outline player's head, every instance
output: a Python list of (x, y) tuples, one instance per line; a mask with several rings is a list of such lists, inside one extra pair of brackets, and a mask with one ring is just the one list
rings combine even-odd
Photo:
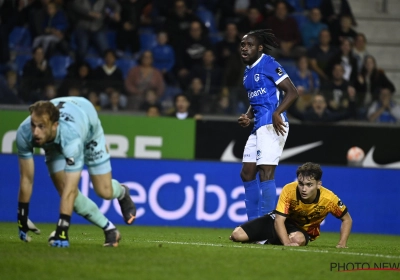
[(174, 96), (174, 101), (175, 107), (177, 112), (182, 113), (188, 112), (190, 106), (190, 102), (188, 96), (184, 94), (178, 94)]
[(325, 98), (322, 94), (316, 94), (313, 96), (312, 103), (312, 107), (314, 111), (316, 114), (321, 115), (325, 112), (327, 105)]
[(151, 105), (147, 108), (146, 115), (149, 117), (157, 117), (161, 115), (161, 110), (159, 106), (155, 105)]
[(38, 101), (29, 107), (31, 118), (31, 127), (33, 139), (37, 146), (43, 146), (45, 143), (53, 141), (56, 135), (57, 131), (59, 116), (59, 109), (52, 103), (48, 101)]
[(248, 65), (252, 65), (261, 55), (271, 49), (271, 47), (276, 48), (278, 47), (278, 43), (276, 41), (275, 35), (268, 29), (264, 29), (260, 30), (255, 30), (250, 32), (243, 36), (240, 46), (241, 54), (243, 62)]
[(321, 182), (322, 174), (322, 170), (319, 164), (308, 162), (300, 166), (299, 166), (296, 172), (298, 184), (298, 190), (300, 194), (302, 200), (308, 202), (312, 202), (316, 198), (318, 189), (321, 187), (322, 181)]

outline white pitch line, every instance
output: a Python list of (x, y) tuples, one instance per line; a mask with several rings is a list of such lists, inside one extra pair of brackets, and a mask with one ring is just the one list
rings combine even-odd
[(299, 252), (322, 253), (324, 254), (327, 253), (331, 254), (348, 255), (356, 256), (375, 257), (393, 259), (400, 259), (400, 256), (390, 255), (375, 254), (365, 253), (350, 252), (338, 251), (318, 250), (295, 248), (286, 247), (278, 246), (274, 246), (274, 247), (266, 245), (255, 245), (247, 244), (250, 246), (244, 246), (225, 244), (202, 243), (200, 242), (176, 242), (172, 241), (154, 240), (145, 241), (143, 242), (154, 243), (163, 243), (167, 244), (186, 245), (217, 247), (245, 248), (255, 249), (276, 250), (285, 250)]

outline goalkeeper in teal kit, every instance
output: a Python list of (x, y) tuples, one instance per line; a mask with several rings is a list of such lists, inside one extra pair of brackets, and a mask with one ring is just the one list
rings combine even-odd
[(53, 247), (69, 247), (68, 231), (71, 221), (72, 210), (104, 230), (106, 239), (104, 246), (117, 247), (121, 237), (119, 232), (115, 227), (100, 211), (95, 203), (80, 193), (78, 187), (83, 167), (86, 163), (94, 189), (99, 196), (109, 200), (114, 198), (118, 199), (123, 217), (127, 224), (131, 224), (135, 221), (136, 207), (129, 194), (129, 189), (113, 179), (111, 173), (110, 156), (106, 146), (104, 132), (95, 109), (89, 101), (82, 97), (65, 97), (46, 101), (38, 101), (29, 107), (30, 116), (24, 120), (18, 129), (16, 138), (19, 159), (20, 175), (20, 185), (18, 199), (18, 223), (20, 239), (24, 241), (30, 241), (28, 234), (29, 229), (36, 233), (40, 232), (29, 219), (29, 203), (32, 192), (34, 172), (33, 147), (42, 147), (45, 151), (46, 164), (52, 180), (61, 197), (60, 204), (60, 214), (54, 235), (49, 242)]

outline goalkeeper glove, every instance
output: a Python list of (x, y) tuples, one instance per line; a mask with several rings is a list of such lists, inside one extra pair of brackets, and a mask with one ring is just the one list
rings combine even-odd
[(29, 203), (18, 203), (18, 216), (17, 214), (18, 224), (19, 236), (22, 241), (29, 242), (31, 241), (31, 237), (27, 234), (29, 230), (30, 231), (34, 232), (36, 234), (40, 234), (40, 230), (30, 221), (28, 217), (29, 209)]

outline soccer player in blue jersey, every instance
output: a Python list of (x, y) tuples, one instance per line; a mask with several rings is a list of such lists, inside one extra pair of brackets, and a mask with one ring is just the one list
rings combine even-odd
[[(251, 119), (254, 119), (254, 127), (244, 148), (242, 169), (240, 174), (245, 187), (245, 202), (248, 219), (251, 220), (264, 215), (275, 209), (276, 189), (274, 174), (284, 147), (289, 130), (288, 120), (285, 112), (298, 96), (297, 91), (284, 69), (274, 58), (264, 53), (272, 47), (279, 47), (271, 30), (255, 30), (244, 35), (241, 41), (241, 52), (242, 60), (247, 66), (244, 72), (243, 84), (247, 92), (250, 105), (246, 113), (241, 115), (238, 120), (239, 124), (244, 127), (250, 125)], [(259, 183), (255, 176), (259, 174)]]
[(118, 199), (124, 219), (127, 224), (133, 224), (136, 213), (136, 207), (130, 196), (128, 188), (112, 178), (111, 172), (110, 157), (106, 146), (104, 132), (96, 111), (92, 104), (86, 99), (82, 97), (64, 97), (46, 101), (38, 101), (29, 107), (30, 116), (25, 119), (18, 128), (16, 140), (19, 158), (20, 176), (20, 184), (18, 202), (18, 222), (20, 239), (24, 241), (31, 241), (27, 233), (30, 229), (37, 234), (37, 229), (29, 219), (29, 203), (32, 192), (34, 173), (33, 148), (38, 147), (45, 149), (46, 164), (52, 180), (61, 197), (60, 206), (60, 214), (55, 233), (49, 243), (54, 247), (69, 247), (68, 231), (73, 210), (104, 230), (106, 238), (104, 246), (117, 247), (121, 237), (119, 232), (115, 227), (100, 211), (95, 203), (80, 193), (78, 187), (83, 167), (86, 163), (94, 189), (99, 196), (105, 199)]

